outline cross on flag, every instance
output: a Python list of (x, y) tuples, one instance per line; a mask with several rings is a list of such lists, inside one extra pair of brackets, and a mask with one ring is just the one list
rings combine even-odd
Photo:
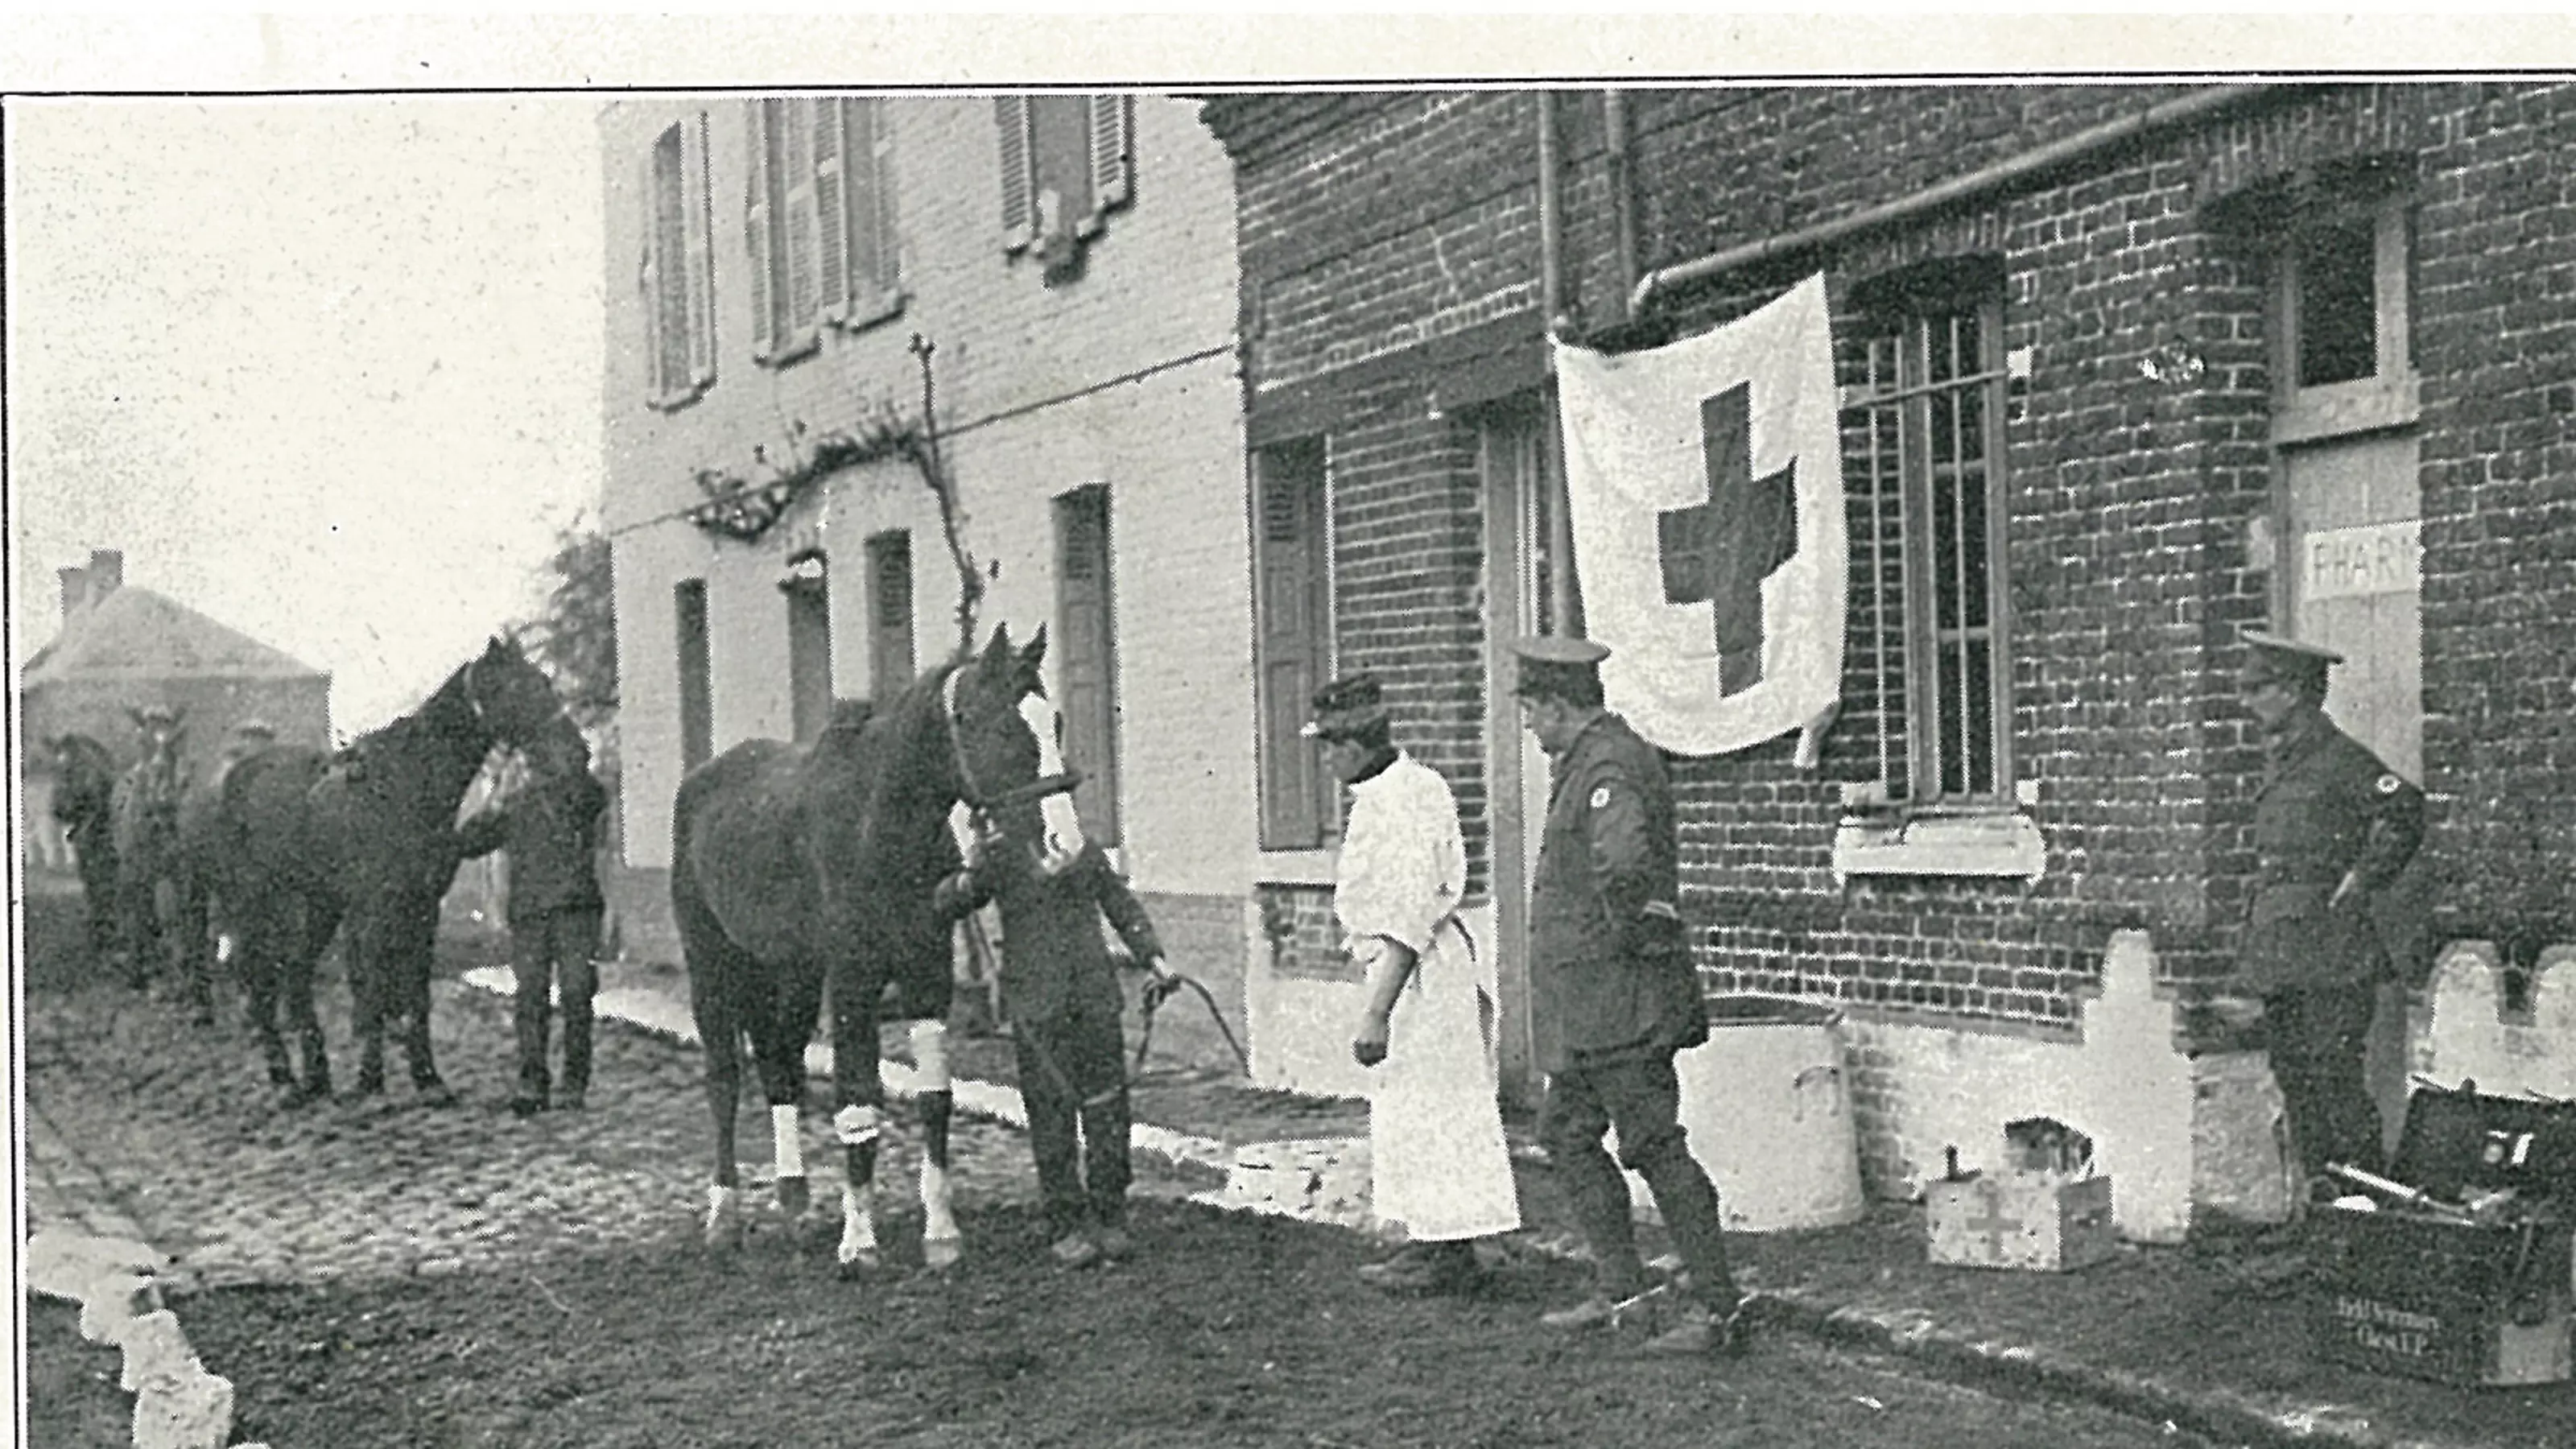
[(1558, 343), (1555, 350), (1574, 556), (1587, 632), (1614, 650), (1601, 668), (1608, 702), (1654, 744), (1683, 755), (1728, 754), (1795, 729), (1803, 732), (1799, 763), (1809, 764), (1839, 693), (1847, 585), (1847, 551), (1831, 341), (1824, 281), (1819, 274), (1736, 323), (1661, 348), (1614, 357)]

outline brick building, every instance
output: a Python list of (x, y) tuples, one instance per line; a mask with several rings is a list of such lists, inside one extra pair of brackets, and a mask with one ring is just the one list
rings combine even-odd
[(68, 846), (51, 814), (51, 755), (42, 742), (64, 733), (86, 734), (105, 746), (121, 768), (134, 764), (140, 749), (130, 711), (157, 705), (180, 710), (188, 757), (201, 765), (214, 759), (237, 722), (256, 717), (270, 724), (281, 742), (321, 749), (330, 746), (329, 675), (150, 589), (125, 585), (123, 552), (98, 548), (85, 565), (61, 568), (62, 622), (58, 636), (31, 656), (19, 686), (27, 765), (24, 816), (31, 863), (48, 870), (69, 868)]
[(2413, 1009), (2392, 989), (2373, 1069), (2389, 1093), (2409, 1066), (2457, 1078), (2474, 1051), (2490, 1085), (2576, 1086), (2576, 725), (2576, 292), (2576, 88), (2561, 83), (2245, 86), (2011, 85), (1281, 94), (1215, 98), (1204, 114), (1235, 162), (1255, 559), (1262, 863), (1271, 960), (1248, 983), (1279, 1074), (1331, 1087), (1353, 984), (1333, 957), (1315, 864), (1333, 841), (1333, 800), (1284, 731), (1314, 677), (1364, 667), (1388, 678), (1406, 744), (1450, 777), (1468, 817), (1474, 899), (1501, 933), (1511, 1064), (1526, 1071), (1516, 900), (1543, 807), (1544, 767), (1497, 686), (1508, 636), (1580, 620), (1567, 546), (1546, 335), (1621, 352), (1707, 331), (1821, 270), (1833, 301), (1852, 568), (1841, 711), (1809, 769), (1787, 739), (1675, 764), (1693, 945), (1709, 987), (1823, 999), (1843, 1009), (1867, 1178), (1878, 1191), (1909, 1191), (1956, 1145), (1979, 1164), (2004, 1119), (2046, 1112), (2096, 1135), (2133, 1236), (2171, 1236), (2197, 1205), (2278, 1203), (2248, 1142), (2211, 1104), (2260, 1099), (2260, 1059), (2196, 1050), (2176, 1032), (2175, 1001), (2227, 963), (2243, 908), (2259, 744), (2232, 691), (2242, 625), (2281, 627), (2347, 652), (2328, 708), (2433, 799), (2423, 868), (2385, 924), (2436, 989)]
[[(960, 581), (935, 496), (908, 461), (847, 444), (879, 420), (921, 417), (927, 345), (940, 452), (958, 491), (958, 541), (983, 589), (977, 643), (1004, 622), (1018, 640), (1047, 625), (1050, 695), (1062, 705), (1089, 829), (1117, 849), (1182, 966), (1230, 995), (1252, 933), (1251, 698), (1233, 205), (1227, 161), (1187, 100), (1121, 95), (621, 98), (602, 107), (608, 276), (605, 522), (613, 538), (624, 776), (620, 907), (630, 949), (677, 960), (666, 901), (671, 798), (685, 768), (748, 737), (801, 738), (819, 729), (834, 696), (865, 697), (902, 685), (958, 648)], [(709, 489), (781, 481), (775, 519), (699, 518)]]

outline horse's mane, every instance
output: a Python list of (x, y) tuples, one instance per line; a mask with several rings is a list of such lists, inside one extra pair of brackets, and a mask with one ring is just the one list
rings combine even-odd
[(360, 754), (389, 745), (403, 745), (433, 733), (443, 738), (454, 734), (453, 719), (466, 706), (464, 692), (472, 660), (458, 666), (417, 708), (355, 738), (342, 753)]
[(114, 754), (95, 738), (84, 733), (70, 732), (58, 737), (56, 743), (59, 748), (71, 754), (78, 767), (95, 771), (111, 777), (115, 774)]

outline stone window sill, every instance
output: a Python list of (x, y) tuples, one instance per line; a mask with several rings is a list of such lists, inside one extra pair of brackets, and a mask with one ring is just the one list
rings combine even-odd
[(1915, 816), (1908, 818), (1846, 818), (1837, 828), (1832, 849), (1832, 869), (1838, 883), (1855, 876), (2005, 877), (2036, 881), (2044, 872), (2046, 847), (2037, 825), (2026, 814), (2014, 813)]

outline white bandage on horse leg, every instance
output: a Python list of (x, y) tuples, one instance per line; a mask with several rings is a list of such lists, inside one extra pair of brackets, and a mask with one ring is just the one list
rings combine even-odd
[(229, 965), (238, 953), (238, 938), (234, 933), (227, 931), (218, 935), (215, 959), (220, 964)]
[(801, 1149), (799, 1110), (794, 1104), (772, 1105), (771, 1113), (776, 1175), (780, 1178), (802, 1178), (805, 1172)]
[(879, 1262), (879, 1249), (870, 1201), (870, 1190), (855, 1184), (845, 1183), (843, 1187), (844, 1231), (836, 1253), (837, 1262), (845, 1266), (855, 1265), (874, 1266)]
[(945, 1091), (950, 1089), (951, 1081), (945, 1048), (947, 1031), (946, 1022), (935, 1017), (914, 1021), (909, 1032), (918, 1078), (918, 1091)]
[(876, 1140), (880, 1130), (878, 1114), (872, 1106), (854, 1103), (843, 1107), (835, 1114), (834, 1123), (837, 1140), (845, 1146), (862, 1145)]
[(962, 1235), (954, 1219), (947, 1171), (924, 1155), (920, 1168), (920, 1190), (924, 1213), (923, 1241), (925, 1262), (932, 1267), (945, 1267), (957, 1261)]

